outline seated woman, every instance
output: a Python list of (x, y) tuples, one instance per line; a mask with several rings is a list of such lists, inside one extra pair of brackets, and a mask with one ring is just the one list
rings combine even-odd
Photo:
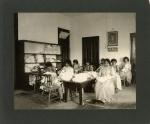
[(114, 82), (116, 81), (114, 69), (110, 66), (110, 61), (109, 59), (105, 59), (105, 63), (103, 68), (102, 68), (98, 74), (98, 75), (96, 79), (95, 91), (96, 95), (96, 100), (101, 101), (103, 103), (110, 102), (112, 99), (113, 94), (114, 96), (115, 91)]
[(117, 60), (113, 58), (112, 60), (111, 58), (111, 65), (114, 69), (117, 74), (119, 71), (119, 66), (117, 64)]
[(123, 60), (124, 64), (123, 62), (123, 66), (120, 72), (121, 79), (124, 80), (127, 86), (130, 84), (131, 84), (132, 75), (131, 70), (131, 65), (129, 61), (129, 58), (128, 57), (124, 57)]
[(44, 71), (47, 72), (56, 72), (56, 68), (53, 66), (51, 62), (46, 62), (45, 65)]
[(98, 68), (97, 67), (96, 72), (98, 72), (102, 69), (100, 68), (103, 68), (105, 60), (103, 57), (100, 62), (100, 64)]
[(91, 66), (89, 62), (86, 62), (86, 65), (84, 67), (84, 71), (93, 71), (94, 70), (92, 64)]
[[(63, 87), (62, 82), (59, 81), (57, 76), (55, 67), (53, 66), (51, 62), (47, 62), (45, 65), (44, 73), (43, 74), (47, 75), (51, 75), (52, 77), (52, 85), (55, 86), (59, 86), (59, 90), (60, 98), (63, 99)], [(44, 90), (45, 86), (46, 84), (47, 86), (47, 80), (45, 76), (43, 76), (41, 81), (42, 83), (41, 87), (39, 88), (43, 90)]]
[(121, 81), (119, 73), (119, 68), (117, 64), (117, 60), (115, 59), (111, 59), (111, 65), (114, 70), (115, 74), (115, 75), (117, 79), (114, 85), (115, 85), (115, 89), (117, 93), (119, 91), (117, 90), (122, 90)]
[(74, 59), (73, 61), (73, 65), (74, 73), (80, 73), (81, 72), (81, 68), (79, 64), (77, 59)]

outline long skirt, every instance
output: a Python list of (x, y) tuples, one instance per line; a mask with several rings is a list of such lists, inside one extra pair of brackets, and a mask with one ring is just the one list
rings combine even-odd
[(96, 99), (101, 101), (105, 103), (106, 102), (111, 102), (112, 98), (113, 94), (114, 96), (115, 90), (114, 84), (115, 78), (108, 79), (104, 77), (100, 77), (98, 78), (97, 79), (95, 89), (96, 95)]
[(120, 72), (120, 74), (121, 80), (127, 81), (130, 85), (132, 79), (132, 75), (131, 71), (126, 71), (128, 72)]
[(115, 77), (117, 78), (114, 80), (115, 89), (116, 88), (120, 90), (122, 90), (121, 79), (119, 75), (119, 74), (116, 73)]

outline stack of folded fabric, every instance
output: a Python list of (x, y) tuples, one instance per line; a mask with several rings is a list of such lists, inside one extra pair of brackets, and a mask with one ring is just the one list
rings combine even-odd
[(92, 77), (90, 73), (81, 73), (74, 75), (74, 76), (72, 80), (75, 82), (80, 82), (78, 83), (86, 81), (90, 79), (92, 79)]
[(96, 78), (98, 74), (96, 73), (98, 72), (93, 71), (89, 71), (91, 72), (87, 72), (91, 75), (92, 78)]

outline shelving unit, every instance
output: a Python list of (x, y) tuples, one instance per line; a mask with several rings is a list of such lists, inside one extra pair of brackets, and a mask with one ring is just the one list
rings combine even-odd
[(25, 43), (24, 41), (25, 53), (24, 52), (25, 59), (25, 72), (29, 72), (30, 68), (28, 69), (26, 69), (27, 67), (31, 67), (32, 69), (31, 63), (34, 67), (34, 64), (38, 64), (42, 63), (51, 62), (56, 68), (60, 68), (60, 65), (61, 61), (59, 56), (61, 56), (60, 50), (60, 46), (57, 44), (43, 43), (39, 42), (35, 42), (31, 41), (33, 42), (26, 41)]
[(21, 40), (20, 40), (16, 42), (16, 76), (17, 74), (16, 79), (18, 88), (23, 88), (28, 87), (28, 85), (29, 79), (28, 79), (30, 72), (31, 74), (31, 69), (35, 66), (42, 64), (45, 65), (46, 62), (50, 62), (59, 70), (62, 66), (61, 52), (61, 48), (59, 44), (44, 43), (35, 41)]

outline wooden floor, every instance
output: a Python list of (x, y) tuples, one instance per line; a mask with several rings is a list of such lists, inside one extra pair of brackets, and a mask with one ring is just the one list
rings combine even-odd
[(17, 109), (136, 109), (136, 87), (134, 86), (129, 86), (131, 87), (126, 87), (121, 91), (115, 94), (111, 103), (103, 105), (102, 104), (94, 103), (90, 103), (85, 101), (87, 100), (96, 98), (94, 93), (85, 93), (84, 96), (84, 101), (85, 105), (84, 106), (80, 106), (78, 103), (78, 97), (75, 97), (73, 101), (69, 100), (67, 103), (63, 102), (58, 102), (58, 101), (50, 103), (49, 104), (46, 96), (43, 97), (40, 93), (36, 94), (32, 92), (19, 90), (16, 90), (14, 94), (14, 108)]

